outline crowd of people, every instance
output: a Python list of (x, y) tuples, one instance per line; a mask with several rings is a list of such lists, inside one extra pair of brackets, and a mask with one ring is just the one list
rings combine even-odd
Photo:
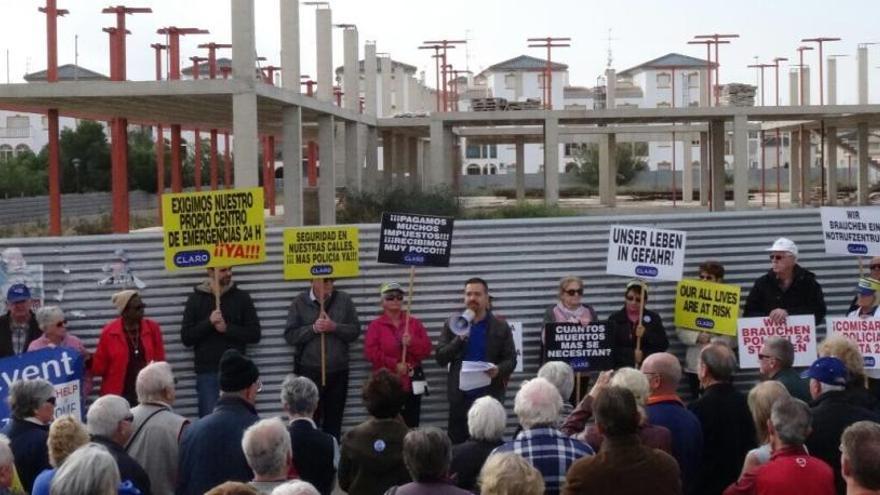
[[(263, 387), (258, 367), (247, 355), (247, 346), (261, 341), (260, 320), (249, 293), (233, 284), (231, 268), (211, 268), (186, 301), (180, 332), (183, 345), (193, 348), (199, 418), (193, 421), (174, 412), (177, 379), (166, 361), (160, 325), (145, 316), (146, 305), (138, 291), (124, 290), (110, 300), (120, 315), (103, 328), (94, 354), (67, 330), (63, 311), (55, 305), (32, 310), (29, 288), (17, 283), (7, 293), (8, 313), (0, 317), (0, 358), (49, 347), (68, 347), (83, 355), (86, 373), (83, 386), (87, 396), (93, 377), (100, 377), (98, 395), (83, 418), (69, 415), (54, 418), (56, 399), (54, 385), (42, 379), (13, 381), (9, 389), (10, 418), (0, 437), (0, 493), (65, 494), (251, 494), (328, 495), (337, 490), (364, 495), (646, 493), (698, 495), (880, 493), (880, 391), (878, 369), (867, 369), (858, 345), (840, 335), (830, 336), (819, 345), (819, 357), (802, 373), (793, 369), (795, 349), (786, 337), (767, 338), (758, 353), (761, 381), (746, 395), (733, 386), (738, 369), (736, 339), (683, 328), (669, 333), (659, 313), (647, 308), (648, 286), (637, 280), (624, 286), (622, 308), (603, 318), (584, 299), (584, 281), (574, 275), (560, 280), (557, 302), (545, 310), (544, 323), (605, 324), (613, 352), (613, 368), (579, 381), (569, 363), (544, 361), (535, 376), (521, 383), (509, 410), (504, 404), (517, 356), (510, 327), (493, 309), (488, 282), (478, 277), (466, 280), (463, 289), (464, 314), (445, 323), (435, 344), (420, 319), (408, 312), (404, 287), (393, 281), (378, 289), (378, 316), (365, 328), (364, 357), (373, 369), (361, 392), (368, 419), (343, 433), (352, 344), (362, 337), (361, 319), (352, 298), (328, 279), (315, 279), (289, 306), (283, 339), (293, 348), (294, 370), (282, 383), (279, 399), (284, 418), (260, 418), (256, 404)], [(798, 247), (782, 237), (769, 247), (770, 270), (756, 280), (746, 299), (743, 314), (782, 322), (791, 315), (812, 314), (821, 323), (827, 311), (821, 286), (814, 275), (797, 263)], [(432, 357), (447, 370), (447, 430), (419, 426), (425, 382), (424, 361)], [(880, 315), (880, 258), (873, 259), (867, 276), (860, 278), (852, 305), (843, 316), (870, 318)], [(461, 387), (462, 368), (471, 362), (485, 363), (483, 385)], [(699, 279), (722, 283), (724, 266), (709, 260), (699, 265)], [(673, 334), (687, 347), (683, 361), (667, 351)], [(519, 420), (516, 432), (505, 429), (509, 411)]]

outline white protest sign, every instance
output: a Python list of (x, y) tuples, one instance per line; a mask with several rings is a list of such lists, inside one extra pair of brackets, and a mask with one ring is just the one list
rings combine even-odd
[(610, 228), (607, 262), (607, 273), (650, 280), (660, 280), (677, 281), (682, 279), (685, 252), (686, 232), (633, 226), (615, 225)]
[(831, 254), (866, 256), (880, 256), (880, 207), (822, 207), (820, 210), (823, 235), (826, 253)]
[(738, 345), (741, 368), (759, 368), (759, 353), (766, 339), (777, 336), (786, 338), (793, 344), (795, 355), (793, 367), (806, 367), (813, 363), (817, 356), (815, 316), (811, 314), (807, 315), (790, 315), (783, 324), (774, 324), (766, 317), (738, 318)]
[(508, 324), (511, 330), (516, 351), (517, 362), (514, 371), (517, 372), (524, 372), (523, 337), (523, 331), (522, 322), (509, 321)]
[(874, 318), (870, 318), (864, 319), (856, 317), (849, 318), (826, 318), (827, 326), (829, 334), (840, 334), (852, 341), (857, 345), (864, 358), (864, 367), (870, 369), (880, 369), (880, 319)]

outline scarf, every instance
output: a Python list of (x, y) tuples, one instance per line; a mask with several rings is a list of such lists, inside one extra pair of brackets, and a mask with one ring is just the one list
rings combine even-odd
[(591, 311), (586, 307), (582, 305), (578, 306), (575, 310), (570, 310), (564, 306), (560, 301), (554, 308), (553, 312), (556, 322), (560, 323), (564, 322), (584, 325), (588, 325), (592, 319)]

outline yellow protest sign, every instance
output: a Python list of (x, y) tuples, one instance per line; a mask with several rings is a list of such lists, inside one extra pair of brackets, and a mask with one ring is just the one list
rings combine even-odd
[(250, 188), (218, 191), (166, 194), (162, 195), (165, 261), (166, 269), (171, 271), (184, 268), (230, 266), (260, 263), (266, 259), (265, 239), (266, 235), (264, 219), (263, 188)]
[(283, 231), (283, 256), (284, 278), (288, 280), (297, 280), (323, 278), (355, 277), (359, 275), (359, 249), (358, 228), (345, 226), (329, 226), (324, 227), (289, 228)]
[(721, 284), (703, 281), (684, 279), (678, 283), (676, 291), (674, 322), (677, 327), (725, 335), (736, 336), (740, 294), (740, 287), (735, 285)]

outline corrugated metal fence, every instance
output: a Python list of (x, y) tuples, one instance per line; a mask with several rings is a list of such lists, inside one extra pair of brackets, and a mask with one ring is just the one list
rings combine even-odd
[[(514, 375), (508, 395), (508, 406), (521, 380), (535, 375), (538, 362), (538, 338), (543, 310), (555, 302), (558, 280), (569, 273), (583, 277), (586, 283), (584, 300), (595, 307), (602, 319), (622, 305), (625, 279), (605, 274), (608, 232), (610, 224), (633, 224), (688, 231), (686, 276), (694, 276), (697, 264), (707, 258), (722, 261), (728, 270), (727, 282), (743, 286), (745, 296), (754, 279), (769, 268), (765, 250), (777, 236), (787, 235), (800, 245), (800, 264), (816, 273), (825, 291), (830, 316), (843, 314), (854, 291), (858, 266), (853, 258), (825, 255), (822, 241), (818, 210), (792, 210), (784, 211), (678, 214), (457, 222), (450, 268), (418, 268), (413, 313), (424, 321), (435, 344), (443, 321), (463, 308), (462, 282), (471, 276), (483, 276), (489, 283), (496, 312), (508, 320), (524, 322), (524, 372)], [(62, 308), (83, 312), (71, 321), (70, 329), (93, 349), (102, 326), (115, 316), (109, 296), (118, 289), (96, 284), (108, 275), (101, 270), (121, 247), (127, 253), (133, 273), (148, 285), (143, 291), (148, 316), (161, 323), (169, 359), (180, 379), (176, 409), (184, 415), (194, 416), (196, 399), (191, 354), (180, 342), (179, 327), (184, 302), (192, 287), (202, 279), (204, 271), (173, 273), (164, 271), (161, 237), (157, 234), (15, 239), (0, 240), (0, 249), (13, 246), (21, 248), (28, 264), (43, 263), (47, 304), (52, 304), (63, 291)], [(265, 385), (257, 406), (264, 416), (281, 412), (278, 396), (280, 382), (292, 369), (291, 349), (282, 337), (288, 303), (307, 284), (282, 280), (281, 229), (269, 229), (268, 262), (259, 265), (236, 267), (234, 280), (253, 295), (263, 325), (263, 340), (250, 350), (261, 371)], [(378, 285), (391, 278), (405, 283), (409, 273), (407, 267), (377, 264), (378, 225), (360, 225), (361, 277), (338, 281), (337, 287), (352, 294), (365, 326), (379, 311)], [(446, 425), (445, 372), (431, 359), (424, 364), (433, 393), (423, 403), (423, 424)], [(352, 369), (345, 428), (360, 422), (366, 414), (359, 393), (368, 369), (362, 356), (362, 339), (351, 348)], [(683, 349), (671, 330), (674, 284), (665, 282), (652, 285), (649, 307), (659, 312), (667, 324), (673, 351), (682, 356)], [(754, 379), (754, 372), (740, 375), (739, 384), (746, 388)]]

